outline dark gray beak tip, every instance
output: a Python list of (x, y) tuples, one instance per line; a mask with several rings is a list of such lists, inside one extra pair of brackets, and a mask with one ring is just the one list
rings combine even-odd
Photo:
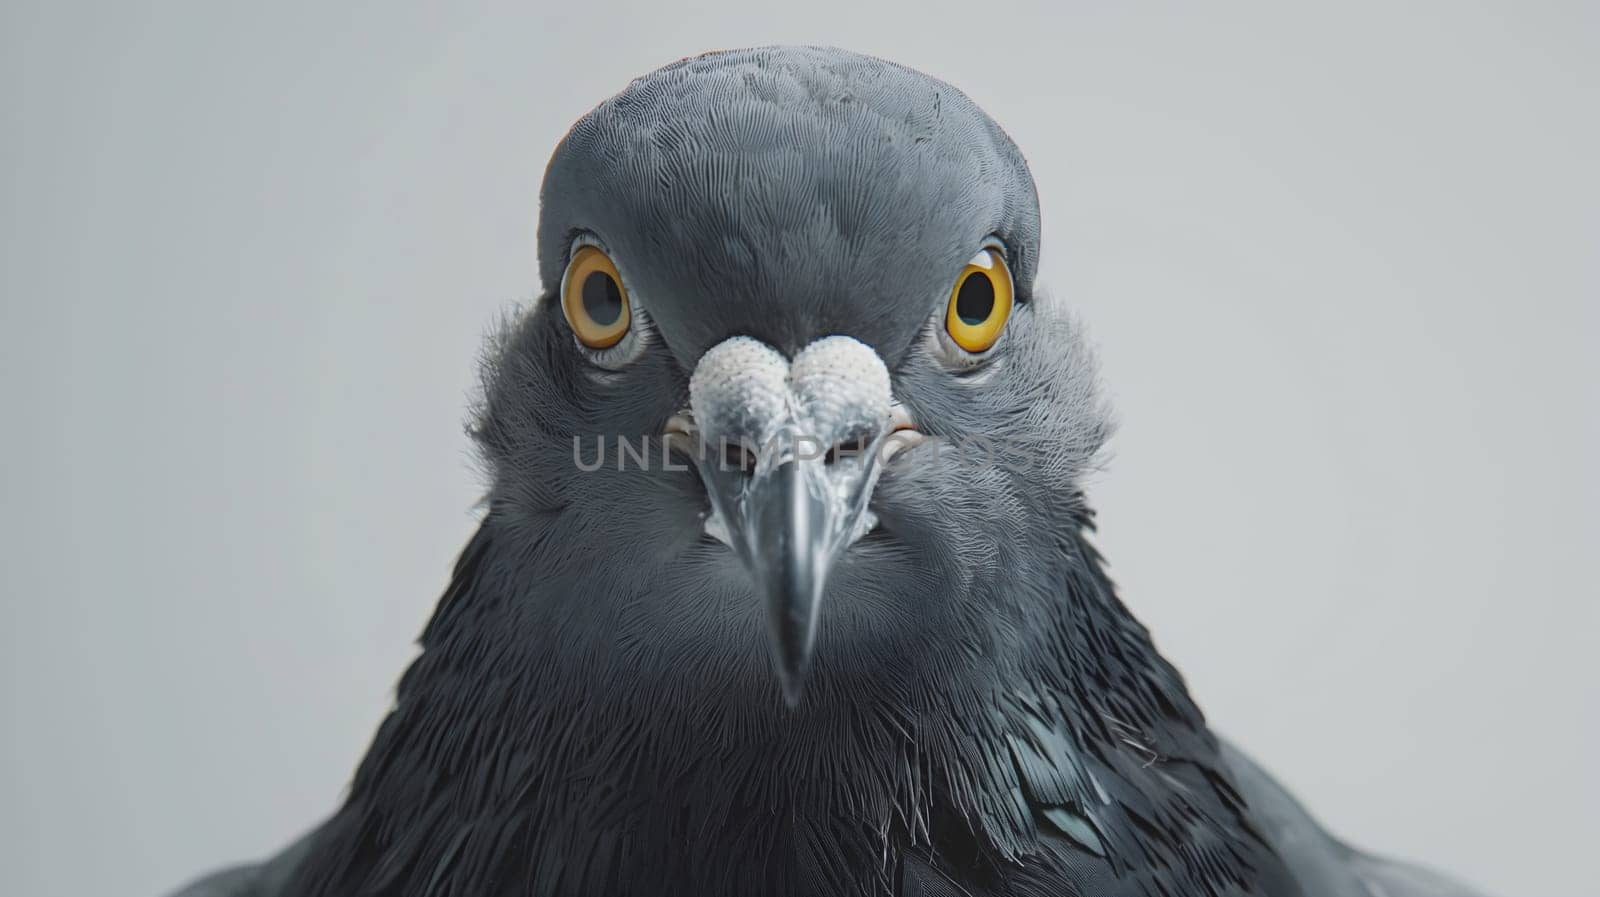
[(792, 710), (798, 706), (804, 694), (804, 674), (791, 674), (780, 670), (778, 677), (785, 705)]
[(772, 661), (786, 702), (791, 709), (798, 704), (802, 696), (811, 665), (815, 627), (815, 612), (816, 592), (809, 588), (798, 593), (811, 599), (797, 604), (795, 592), (785, 590), (779, 593), (771, 608), (773, 624), (772, 637)]

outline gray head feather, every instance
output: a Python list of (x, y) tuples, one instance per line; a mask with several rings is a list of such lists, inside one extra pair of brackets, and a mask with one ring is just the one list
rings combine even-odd
[(679, 62), (640, 78), (578, 122), (556, 150), (546, 174), (539, 231), (540, 271), (546, 291), (558, 284), (574, 234), (593, 233), (626, 265), (622, 274), (656, 320), (667, 345), (686, 368), (726, 333), (747, 333), (793, 356), (815, 334), (848, 333), (876, 348), (892, 368), (909, 347), (914, 331), (946, 296), (952, 279), (983, 239), (994, 234), (1006, 242), (1018, 284), (1030, 289), (1036, 266), (1039, 227), (1036, 191), (1020, 153), (1001, 129), (956, 89), (920, 73), (876, 59), (829, 49), (779, 47), (711, 54)]

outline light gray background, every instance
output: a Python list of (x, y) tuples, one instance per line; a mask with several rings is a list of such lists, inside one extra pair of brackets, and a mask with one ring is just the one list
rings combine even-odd
[(4, 737), (0, 763), (0, 893), (19, 895), (160, 894), (207, 867), (272, 851), (334, 807), (473, 521), (480, 481), (461, 428), (485, 329), (534, 285), (533, 229), (541, 167), (567, 125), (634, 75), (700, 49), (773, 42), (828, 42), (886, 56), (952, 80), (1008, 127), (1033, 164), (1045, 206), (1044, 282), (1088, 319), (1123, 421), (1110, 468), (1092, 485), (1115, 577), (1218, 724), (1275, 769), (1338, 833), (1452, 870), (1502, 895), (1591, 895), (1600, 803), (1596, 582), (1600, 197), (1595, 5), (1334, 3), (1321, 12), (1259, 6), (1062, 4), (889, 8), (861, 2), (664, 10), (650, 2), (526, 4), (475, 15), (380, 3), (334, 11), (312, 4), (6, 4), (0, 18), (3, 113), (3, 417)]

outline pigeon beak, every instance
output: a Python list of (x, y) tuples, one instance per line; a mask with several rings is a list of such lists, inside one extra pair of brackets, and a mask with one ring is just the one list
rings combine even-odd
[(741, 555), (767, 608), (773, 662), (786, 703), (797, 705), (810, 666), (822, 596), (836, 552), (830, 535), (840, 529), (838, 515), (851, 512), (830, 500), (821, 463), (812, 459), (788, 458), (775, 465), (759, 483), (753, 481), (746, 497), (748, 514), (736, 539), (744, 546)]
[(690, 408), (668, 420), (665, 434), (681, 447), (694, 443), (696, 466), (710, 499), (711, 512), (704, 521), (707, 534), (731, 546), (749, 574), (758, 599), (766, 609), (773, 662), (785, 700), (793, 707), (800, 701), (811, 661), (830, 571), (849, 546), (877, 523), (868, 506), (883, 463), (906, 442), (904, 430), (915, 432), (904, 409), (894, 405), (889, 372), (873, 348), (844, 334), (818, 338), (790, 358), (756, 339), (742, 335), (728, 338), (703, 352), (689, 380)]
[(800, 437), (755, 459), (753, 475), (713, 457), (704, 457), (698, 466), (725, 536), (746, 569), (767, 612), (772, 660), (784, 698), (791, 707), (799, 703), (811, 663), (821, 605), (831, 569), (844, 550), (873, 524), (867, 508), (881, 465), (878, 460), (883, 437), (855, 456), (828, 459), (821, 448)]

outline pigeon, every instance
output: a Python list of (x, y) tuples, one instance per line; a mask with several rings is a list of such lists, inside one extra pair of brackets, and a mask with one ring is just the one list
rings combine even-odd
[(540, 294), (492, 339), (472, 433), (489, 473), (485, 510), (340, 807), (279, 856), (200, 879), (182, 897), (522, 897), (526, 895), (867, 895), (883, 897), (1466, 897), (1474, 892), (1421, 867), (1364, 853), (1327, 834), (1271, 776), (1211, 730), (1181, 677), (1118, 597), (1098, 549), (1084, 484), (1114, 426), (1080, 324), (1035, 285), (1040, 252), (1039, 199), (1025, 159), (1005, 132), (956, 88), (902, 66), (835, 48), (769, 47), (692, 56), (641, 77), (585, 115), (559, 143), (544, 175), (538, 231)]

